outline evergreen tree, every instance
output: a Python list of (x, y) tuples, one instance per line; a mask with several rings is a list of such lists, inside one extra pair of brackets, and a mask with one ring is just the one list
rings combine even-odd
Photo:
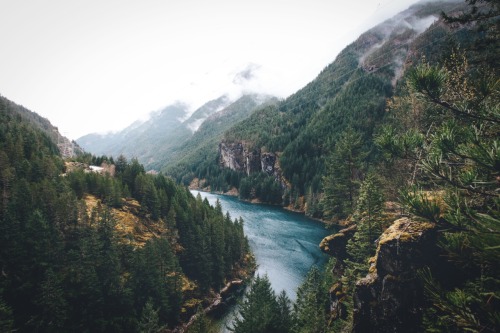
[(158, 310), (154, 309), (153, 302), (149, 299), (144, 306), (143, 311), (142, 309), (141, 319), (138, 326), (138, 332), (143, 333), (156, 333), (160, 331), (160, 328)]
[(276, 333), (286, 333), (290, 332), (293, 324), (292, 305), (291, 301), (284, 290), (277, 296), (277, 303), (278, 309), (277, 316)]
[(382, 214), (384, 201), (384, 197), (381, 191), (380, 186), (374, 174), (370, 172), (361, 185), (359, 197), (357, 201), (356, 210), (353, 216), (353, 219), (357, 226), (356, 232), (352, 239), (348, 240), (347, 251), (350, 257), (355, 261), (359, 263), (367, 263), (367, 259), (375, 253), (375, 240), (379, 237), (382, 232)]
[(9, 333), (14, 331), (13, 328), (14, 321), (13, 319), (12, 310), (4, 301), (0, 296), (0, 331), (2, 332)]
[(326, 175), (323, 179), (323, 187), (324, 195), (322, 203), (325, 215), (329, 217), (334, 217), (338, 219), (343, 219), (353, 212), (357, 194), (359, 175), (361, 168), (361, 162), (363, 158), (362, 147), (362, 139), (360, 134), (351, 128), (349, 128), (344, 131), (327, 160), (327, 170)]
[[(274, 292), (271, 287), (270, 282), (267, 276), (261, 277), (258, 275), (252, 283), (247, 293), (245, 293), (244, 299), (239, 308), (232, 327), (229, 329), (233, 332), (238, 333), (268, 333), (277, 332), (280, 321), (278, 317), (280, 312), (278, 303)], [(285, 311), (285, 308), (280, 309)]]
[(294, 313), (293, 313), (295, 320), (293, 328), (293, 333), (320, 333), (325, 331), (327, 324), (327, 314), (328, 304), (327, 291), (324, 287), (324, 280), (322, 274), (316, 266), (313, 266), (309, 272), (305, 280), (300, 286), (297, 291), (297, 299), (294, 305)]
[[(422, 156), (417, 166), (425, 177), (420, 180), (419, 187), (403, 192), (402, 199), (412, 213), (436, 223), (441, 231), (440, 244), (448, 261), (452, 265), (449, 269), (455, 271), (453, 279), (443, 284), (439, 282), (441, 278), (436, 271), (424, 275), (428, 297), (433, 306), (429, 310), (426, 324), (430, 331), (471, 331), (492, 332), (500, 330), (500, 322), (498, 318), (500, 284), (498, 266), (500, 258), (498, 219), (499, 215), (498, 181), (500, 154), (498, 139), (500, 119), (498, 108), (500, 104), (498, 80), (494, 71), (486, 71), (486, 67), (470, 67), (465, 56), (455, 54), (442, 66), (434, 66), (424, 63), (409, 73), (410, 101), (416, 109), (421, 109), (433, 119), (432, 127), (425, 129), (428, 133), (422, 147)], [(430, 191), (420, 190), (425, 185)]]
[(61, 279), (59, 275), (55, 274), (51, 269), (47, 269), (46, 276), (41, 285), (40, 289), (40, 293), (35, 301), (40, 308), (41, 315), (37, 329), (41, 331), (64, 331), (67, 326), (66, 322), (68, 305), (65, 298)]

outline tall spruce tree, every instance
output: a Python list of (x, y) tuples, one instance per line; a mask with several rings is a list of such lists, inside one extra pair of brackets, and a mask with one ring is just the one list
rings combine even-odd
[(297, 291), (297, 299), (293, 307), (294, 324), (293, 327), (292, 332), (297, 333), (319, 333), (324, 332), (327, 326), (328, 310), (329, 306), (327, 292), (324, 283), (324, 277), (320, 271), (316, 266), (313, 266), (309, 272), (305, 280), (300, 286)]
[[(277, 300), (275, 293), (272, 288), (269, 280), (267, 276), (261, 277), (258, 275), (252, 283), (249, 290), (245, 295), (244, 299), (239, 308), (232, 327), (228, 328), (233, 332), (238, 333), (264, 333), (287, 332), (289, 328), (285, 326), (287, 324), (284, 319), (290, 316), (287, 312), (286, 299), (281, 300), (281, 307)], [(283, 316), (281, 319), (279, 316)]]
[(347, 128), (342, 134), (327, 160), (326, 167), (327, 170), (326, 175), (323, 179), (323, 187), (324, 195), (322, 203), (324, 212), (327, 217), (341, 219), (345, 218), (353, 212), (358, 189), (358, 183), (361, 164), (363, 158), (362, 147), (362, 139), (360, 134), (351, 128)]
[(347, 251), (351, 259), (357, 262), (366, 264), (367, 259), (374, 254), (376, 246), (375, 241), (382, 232), (382, 214), (384, 201), (384, 197), (378, 181), (373, 173), (369, 173), (361, 185), (359, 197), (357, 201), (355, 213), (353, 215), (353, 219), (357, 227), (355, 235), (348, 242), (347, 247)]

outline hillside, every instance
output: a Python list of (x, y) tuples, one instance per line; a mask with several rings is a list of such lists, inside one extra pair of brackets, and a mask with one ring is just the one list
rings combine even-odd
[(72, 157), (83, 154), (83, 151), (77, 143), (68, 139), (59, 132), (58, 128), (53, 126), (48, 119), (44, 118), (20, 105), (13, 102), (2, 96), (0, 96), (0, 112), (11, 115), (14, 115), (21, 118), (25, 121), (28, 122), (41, 131), (50, 138), (53, 143), (57, 145), (60, 154), (64, 157)]
[[(223, 136), (224, 132), (236, 124), (248, 118), (254, 112), (258, 112), (259, 109), (271, 107), (279, 101), (275, 97), (253, 94), (255, 95), (245, 95), (224, 109), (212, 115), (206, 119), (192, 136), (176, 149), (175, 154), (173, 159), (167, 160), (161, 170), (166, 174), (170, 175), (187, 186), (193, 178), (205, 172), (202, 170), (212, 163), (217, 159), (218, 151), (218, 145)], [(189, 170), (188, 174), (185, 173)]]
[[(247, 325), (272, 328), (285, 324), (284, 332), (411, 332), (498, 332), (500, 328), (500, 227), (500, 144), (500, 85), (498, 64), (500, 13), (499, 1), (471, 1), (465, 4), (445, 2), (422, 2), (362, 35), (358, 40), (349, 46), (309, 85), (275, 107), (261, 110), (225, 133), (217, 163), (233, 170), (242, 177), (225, 178), (228, 182), (239, 181), (240, 197), (247, 199), (266, 196), (269, 178), (284, 190), (284, 204), (345, 227), (321, 241), (320, 248), (332, 257), (324, 272), (313, 268), (298, 290), (293, 309), (281, 307), (264, 317), (259, 309), (276, 306), (276, 300), (265, 279), (256, 279), (235, 323), (235, 333), (251, 332)], [(282, 172), (267, 172), (266, 165), (278, 167)], [(278, 310), (285, 313), (269, 321)], [(270, 156), (278, 159), (269, 164)], [(253, 318), (265, 318), (262, 323)]]
[[(1, 192), (0, 219), (0, 332), (68, 332), (81, 331), (104, 332), (135, 332), (145, 325), (153, 325), (157, 330), (171, 328), (188, 320), (196, 311), (198, 305), (206, 306), (228, 281), (242, 277), (244, 265), (248, 264), (248, 244), (243, 232), (243, 222), (224, 214), (220, 206), (213, 207), (199, 197), (195, 199), (186, 188), (177, 185), (167, 177), (147, 175), (137, 160), (129, 161), (122, 157), (116, 160), (99, 158), (86, 154), (71, 160), (63, 160), (56, 145), (39, 126), (18, 112), (18, 107), (11, 102), (2, 104), (0, 115), (0, 184)], [(106, 166), (99, 170), (95, 164)], [(38, 120), (34, 113), (27, 114)], [(86, 162), (93, 164), (91, 169)]]
[[(187, 106), (175, 104), (113, 136), (105, 144), (114, 149), (130, 143), (150, 163), (164, 166), (160, 175), (149, 174), (137, 158), (97, 156), (88, 153), (64, 159), (58, 147), (59, 135), (49, 121), (3, 98), (0, 102), (0, 332), (175, 332), (197, 312), (189, 333), (210, 332), (207, 319), (200, 310), (217, 302), (234, 279), (239, 285), (253, 265), (243, 221), (224, 214), (219, 201), (214, 207), (200, 196), (194, 197), (185, 185), (195, 185), (215, 191), (237, 193), (241, 199), (278, 204), (322, 220), (336, 232), (324, 238), (319, 247), (331, 258), (323, 270), (314, 266), (298, 289), (293, 303), (286, 294), (273, 291), (267, 276), (256, 276), (246, 289), (231, 326), (234, 333), (281, 332), (367, 333), (404, 332), (496, 333), (500, 331), (500, 72), (500, 4), (498, 0), (424, 1), (367, 31), (345, 49), (311, 83), (281, 102), (269, 96), (247, 95), (234, 102), (223, 97), (210, 102), (187, 118)], [(102, 139), (88, 136), (89, 144), (103, 145)], [(295, 251), (287, 251), (293, 261), (297, 257)], [(292, 236), (279, 246), (296, 241)]]
[[(348, 128), (358, 135), (362, 143), (359, 148), (364, 164), (374, 156), (372, 136), (384, 119), (387, 98), (391, 97), (400, 77), (424, 55), (433, 60), (442, 56), (430, 45), (449, 49), (462, 38), (462, 31), (453, 31), (439, 20), (440, 12), (458, 8), (455, 2), (425, 2), (414, 6), (363, 34), (353, 43), (345, 48), (312, 82), (275, 106), (262, 109), (225, 132), (222, 144), (232, 146), (242, 145), (241, 153), (226, 152), (234, 160), (248, 160), (248, 165), (233, 166), (225, 165), (220, 156), (218, 161), (212, 161), (212, 167), (205, 167), (204, 170), (213, 170), (220, 162), (225, 167), (243, 175), (218, 186), (221, 176), (226, 170), (199, 172), (196, 176), (186, 171), (184, 180), (188, 182), (191, 177), (205, 178), (208, 185), (216, 185), (213, 189), (220, 190), (240, 186), (240, 180), (248, 170), (252, 170), (249, 182), (255, 185), (246, 193), (256, 193), (260, 184), (268, 181), (267, 177), (260, 175), (262, 159), (269, 155), (278, 156), (275, 164), (277, 169), (267, 173), (281, 184), (283, 205), (308, 211), (311, 216), (331, 218), (331, 214), (321, 207), (319, 200), (323, 192), (323, 179), (327, 172), (325, 161), (332, 155), (339, 140)], [(357, 167), (351, 174), (355, 181), (359, 180), (364, 171)]]
[[(199, 134), (198, 130), (205, 120), (227, 108), (234, 111), (237, 116), (241, 116), (240, 120), (246, 118), (249, 112), (271, 97), (252, 95), (245, 95), (234, 102), (224, 95), (206, 103), (189, 115), (187, 104), (177, 103), (152, 114), (148, 120), (136, 122), (120, 132), (102, 135), (96, 134), (90, 134), (80, 138), (76, 141), (87, 151), (99, 155), (116, 156), (123, 155), (129, 158), (136, 158), (148, 169), (160, 170), (168, 164), (173, 164), (185, 156), (194, 145), (200, 145), (199, 139), (206, 134)], [(240, 111), (234, 110), (242, 107)]]

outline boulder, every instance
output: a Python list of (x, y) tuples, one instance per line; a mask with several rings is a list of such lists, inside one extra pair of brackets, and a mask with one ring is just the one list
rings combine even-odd
[(356, 224), (349, 227), (341, 230), (338, 233), (330, 235), (324, 238), (320, 243), (320, 249), (325, 253), (342, 261), (347, 257), (346, 248), (347, 242), (354, 234), (356, 230)]
[(419, 332), (422, 319), (423, 297), (423, 286), (417, 276), (418, 270), (432, 263), (434, 258), (438, 252), (436, 245), (436, 229), (434, 224), (428, 222), (416, 221), (406, 217), (397, 220), (380, 237), (375, 257), (371, 261), (373, 265), (368, 275), (356, 283), (354, 294), (353, 333), (380, 332)]

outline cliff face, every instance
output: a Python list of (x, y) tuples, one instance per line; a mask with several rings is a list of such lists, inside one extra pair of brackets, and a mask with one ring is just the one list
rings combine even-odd
[(422, 316), (423, 294), (423, 288), (416, 276), (418, 269), (430, 264), (437, 252), (435, 239), (436, 235), (434, 224), (425, 222), (417, 222), (407, 218), (402, 218), (397, 221), (383, 233), (379, 240), (378, 248), (368, 275), (357, 282), (354, 294), (354, 304), (353, 333), (370, 332), (419, 332)]
[(260, 148), (251, 148), (246, 142), (236, 142), (232, 143), (224, 142), (219, 143), (219, 163), (221, 167), (228, 168), (235, 171), (244, 172), (248, 175), (258, 172), (264, 172), (273, 177), (284, 187), (286, 187), (286, 183), (282, 175), (281, 169), (279, 166), (279, 159), (277, 153), (263, 152), (262, 153)]
[(221, 166), (233, 170), (242, 172), (247, 170), (246, 163), (247, 159), (246, 154), (244, 147), (242, 143), (229, 143), (221, 142), (219, 145), (219, 161)]

